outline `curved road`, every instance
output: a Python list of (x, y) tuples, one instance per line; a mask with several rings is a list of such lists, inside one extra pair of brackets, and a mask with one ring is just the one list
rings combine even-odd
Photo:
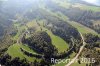
[(73, 60), (64, 66), (69, 66), (75, 62), (78, 58), (80, 54), (84, 48), (86, 44), (84, 40), (84, 38), (80, 32), (81, 39), (82, 37), (83, 44), (80, 48), (79, 53), (78, 51), (77, 55), (72, 59)]

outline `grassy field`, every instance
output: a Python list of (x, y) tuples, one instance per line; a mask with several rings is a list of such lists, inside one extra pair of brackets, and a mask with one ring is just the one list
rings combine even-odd
[[(35, 58), (26, 56), (26, 55), (21, 52), (20, 47), (24, 49), (29, 52), (33, 53), (34, 54), (38, 54), (32, 50), (27, 46), (20, 44), (15, 44), (11, 46), (10, 46), (7, 52), (7, 53), (13, 57), (13, 58), (18, 57), (22, 58), (21, 59), (25, 58), (29, 61), (35, 61), (33, 60), (37, 58)], [(83, 34), (86, 33), (90, 33), (98, 35), (95, 31), (91, 29), (76, 22), (67, 21), (68, 19), (66, 18), (68, 17), (59, 12), (55, 13), (49, 11), (49, 13), (67, 22), (74, 27), (78, 29), (77, 30)], [(69, 46), (68, 45), (63, 39), (53, 34), (51, 31), (44, 28), (43, 28), (48, 34), (51, 38), (53, 46), (54, 44), (55, 46), (58, 50), (59, 53), (63, 52), (67, 50)], [(29, 22), (28, 21), (27, 26), (31, 28), (36, 28), (36, 30), (41, 31), (40, 29), (41, 25), (40, 27), (36, 22), (36, 20), (31, 21), (33, 22)], [(67, 64), (65, 63), (59, 63), (61, 64), (56, 64), (56, 66), (63, 66)], [(75, 53), (72, 53), (70, 56), (70, 58), (73, 58), (75, 55)], [(76, 63), (71, 66), (80, 66), (80, 64)], [(19, 32), (15, 37), (16, 40), (19, 36)], [(25, 29), (24, 25), (21, 30)], [(84, 66), (86, 64), (81, 64), (81, 66)], [(16, 26), (20, 26), (18, 25), (16, 24)], [(60, 16), (58, 16), (59, 13)], [(65, 59), (67, 59), (66, 57)]]
[(32, 21), (27, 23), (26, 25), (30, 28), (32, 28), (36, 30), (36, 31), (40, 31), (40, 27), (37, 23), (36, 20), (37, 19), (33, 20)]
[(16, 57), (20, 57), (22, 60), (24, 57), (22, 52), (21, 54), (20, 45), (19, 44), (15, 44), (11, 46), (10, 46), (7, 51), (8, 54), (12, 56), (12, 58)]
[(26, 24), (29, 28), (36, 26), (39, 26), (36, 24), (36, 20), (33, 20), (29, 22)]
[(58, 50), (59, 53), (63, 52), (67, 50), (69, 46), (68, 45), (63, 39), (53, 34), (51, 31), (47, 30), (48, 35), (51, 37), (52, 43)]
[(87, 5), (78, 3), (72, 4), (68, 2), (65, 0), (62, 1), (58, 0), (52, 0), (60, 6), (65, 8), (74, 7), (80, 8), (82, 10), (90, 10), (95, 12), (99, 12), (100, 11), (100, 7)]
[(100, 20), (93, 20), (93, 25), (95, 26), (96, 25), (100, 25)]
[[(18, 39), (19, 35), (20, 35), (19, 30), (16, 35), (11, 38), (14, 40)], [(15, 22), (14, 21), (14, 26), (15, 26), (17, 30), (20, 25), (19, 23)]]
[(96, 47), (95, 46), (96, 51), (100, 51), (100, 48)]
[[(100, 35), (98, 33), (91, 29), (83, 25), (76, 22), (73, 22), (69, 21), (68, 17), (63, 14), (59, 12), (56, 13), (55, 11), (55, 13), (49, 10), (47, 11), (50, 13), (54, 16), (59, 17), (57, 18), (61, 19), (65, 21), (74, 27), (80, 32), (83, 34), (89, 33), (97, 35)], [(76, 63), (74, 63), (70, 66), (86, 66), (86, 64), (84, 63), (80, 64)], [(59, 63), (61, 64), (57, 64), (54, 66), (64, 66), (68, 63)], [(68, 59), (70, 59), (73, 58), (75, 55), (76, 54), (72, 54), (72, 57)], [(67, 59), (66, 57), (65, 59)], [(58, 16), (59, 15), (61, 16)]]
[(28, 52), (32, 53), (33, 54), (37, 54), (34, 50), (30, 49), (29, 46), (24, 44), (20, 44), (20, 47), (24, 49)]
[(46, 20), (42, 20), (39, 22), (41, 26), (40, 27), (44, 30), (42, 31), (46, 31), (50, 37), (52, 41), (52, 44), (57, 48), (59, 53), (60, 53), (65, 51), (69, 48), (68, 43), (67, 43), (61, 38), (55, 35), (49, 30), (43, 27), (43, 22)]
[(73, 7), (77, 7), (81, 9), (82, 10), (90, 10), (95, 12), (99, 12), (100, 11), (100, 7), (92, 6), (81, 4), (77, 3), (73, 5)]
[(98, 33), (91, 29), (83, 25), (76, 22), (71, 22), (73, 21), (69, 22), (73, 27), (77, 28), (77, 30), (83, 34), (87, 33), (91, 33), (97, 35), (98, 35)]
[(21, 34), (22, 31), (25, 30), (26, 30), (26, 26), (19, 24), (21, 23), (15, 22), (14, 23), (14, 28), (15, 26), (18, 31), (16, 35), (12, 37), (13, 40), (17, 40)]
[(27, 46), (19, 44), (14, 44), (8, 48), (7, 52), (12, 58), (19, 57), (21, 59), (27, 58), (26, 59), (31, 62), (35, 60), (37, 58), (33, 57), (29, 57), (26, 55), (22, 53), (24, 52), (21, 52), (20, 48), (23, 48), (28, 51), (35, 54), (37, 53), (32, 50)]
[[(7, 53), (11, 56), (13, 57), (11, 58), (19, 57), (20, 59), (24, 59), (25, 58), (29, 61), (35, 61), (33, 60), (37, 58), (29, 57), (26, 55), (22, 53), (24, 52), (21, 52), (20, 48), (26, 49), (25, 50), (25, 51), (35, 54), (37, 54), (34, 50), (30, 49), (27, 45), (19, 44), (14, 44), (8, 48)], [(51, 31), (47, 30), (47, 32), (50, 36), (52, 41), (52, 44), (55, 45), (58, 50), (59, 53), (63, 52), (67, 50), (69, 46), (68, 45), (64, 40), (59, 37), (54, 35)], [(30, 28), (34, 28), (39, 31), (42, 31), (39, 29), (43, 27), (43, 22), (46, 20), (43, 20), (39, 21), (41, 25), (41, 26), (38, 25), (36, 21), (37, 20), (33, 20), (33, 21), (27, 23), (26, 25)], [(19, 27), (22, 29), (18, 29), (18, 27), (21, 25), (17, 24), (13, 24), (17, 27), (18, 31), (18, 33), (17, 33), (15, 37), (14, 35), (14, 39), (17, 40), (19, 38), (20, 34), (21, 31), (27, 28), (24, 26)]]
[[(20, 48), (26, 49), (24, 50), (33, 54), (37, 54), (34, 50), (30, 49), (27, 45), (21, 44), (16, 44), (18, 43), (14, 44), (8, 48), (7, 52), (12, 58), (19, 57), (21, 59), (27, 58), (26, 59), (30, 62), (32, 62), (36, 59), (37, 60), (41, 60), (39, 59), (34, 58), (36, 57), (28, 57), (27, 55), (23, 54), (23, 53)], [(25, 25), (21, 25), (21, 24), (17, 22), (15, 23), (14, 24), (14, 25), (18, 31), (16, 35), (13, 37), (12, 38), (12, 39), (17, 41), (19, 39), (21, 34), (23, 30), (27, 30), (27, 27)], [(31, 27), (35, 25), (36, 26), (34, 23), (34, 21), (32, 22), (30, 22), (26, 25), (29, 27)]]
[[(98, 33), (91, 29), (83, 25), (73, 21), (69, 21), (69, 18), (60, 12), (55, 13), (57, 12), (53, 13), (52, 11), (48, 10), (47, 11), (54, 16), (58, 17), (58, 18), (63, 20), (71, 25), (77, 29), (77, 30), (83, 34), (87, 33), (91, 33), (97, 35), (98, 35)], [(59, 15), (61, 16), (58, 16)]]
[(77, 63), (74, 63), (70, 66), (86, 66), (86, 63), (80, 63), (82, 64)]
[(53, 1), (58, 5), (62, 6), (60, 7), (69, 8), (70, 7), (70, 3), (66, 0), (60, 1), (62, 0), (51, 0)]

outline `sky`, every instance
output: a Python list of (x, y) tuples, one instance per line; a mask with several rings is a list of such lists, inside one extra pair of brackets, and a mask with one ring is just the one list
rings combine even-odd
[(100, 6), (100, 0), (83, 0), (85, 1), (93, 4), (98, 5)]

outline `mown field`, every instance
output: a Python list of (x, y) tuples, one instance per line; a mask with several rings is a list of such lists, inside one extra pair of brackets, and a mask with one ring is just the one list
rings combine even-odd
[[(61, 38), (55, 35), (49, 30), (43, 27), (43, 21), (46, 21), (44, 20), (37, 20), (39, 21), (34, 20), (32, 21), (27, 23), (26, 25), (30, 28), (34, 28), (38, 31), (41, 31), (41, 27), (43, 32), (44, 31), (46, 31), (50, 37), (52, 41), (52, 44), (57, 48), (59, 53), (63, 52), (67, 50), (69, 48), (68, 43), (67, 43)], [(18, 57), (21, 59), (26, 58), (27, 60), (32, 62), (33, 61), (37, 58), (34, 57), (28, 57), (28, 56), (23, 54), (20, 49), (21, 48), (25, 49), (27, 52), (30, 52), (34, 54), (38, 54), (33, 50), (31, 50), (28, 46), (21, 44), (15, 44), (11, 46), (10, 46), (7, 52), (7, 53), (13, 57), (13, 58)], [(69, 21), (68, 17), (63, 14), (60, 12), (55, 12), (55, 13), (49, 10), (45, 10), (47, 11), (52, 15), (59, 18), (60, 19), (64, 20), (65, 21), (74, 27), (80, 32), (83, 34), (87, 33), (91, 33), (97, 35), (98, 35), (98, 33), (91, 29), (83, 25), (76, 22), (70, 21)], [(27, 28), (25, 26), (21, 26), (21, 28), (18, 32), (14, 38), (16, 40), (17, 40), (19, 36), (21, 31)], [(75, 63), (71, 65), (73, 66), (77, 66), (75, 65), (79, 66), (82, 65), (80, 66), (85, 66), (85, 64), (81, 64)], [(63, 66), (67, 64), (68, 63), (59, 63), (61, 64), (56, 64), (56, 66)], [(77, 54), (73, 53), (70, 55), (70, 59), (71, 59)], [(13, 24), (17, 27), (18, 27), (21, 25), (17, 24)], [(60, 4), (60, 6), (64, 6), (63, 7), (67, 4), (65, 3), (64, 5)], [(37, 22), (40, 23), (40, 27), (37, 23)], [(69, 58), (64, 58), (67, 59)], [(43, 9), (45, 9), (44, 7)]]
[(25, 58), (30, 62), (34, 61), (36, 58), (34, 57), (29, 57), (22, 52), (20, 48), (22, 48), (29, 52), (33, 53), (34, 54), (38, 54), (36, 52), (32, 50), (27, 46), (20, 44), (14, 44), (8, 48), (7, 52), (12, 58), (12, 59), (16, 57), (20, 57), (18, 58), (23, 59)]
[[(21, 59), (25, 59), (30, 62), (34, 62), (36, 59), (38, 63), (40, 61), (42, 60), (35, 57), (31, 57), (28, 55), (24, 53), (23, 49), (24, 50), (27, 52), (37, 55), (39, 54), (40, 56), (40, 54), (36, 52), (37, 51), (39, 50), (36, 50), (35, 52), (34, 50), (29, 47), (28, 44), (23, 44), (21, 41), (21, 40), (25, 35), (25, 39), (27, 37), (30, 39), (28, 40), (32, 39), (28, 37), (32, 36), (30, 35), (35, 35), (31, 33), (31, 32), (35, 33), (36, 31), (36, 33), (44, 31), (47, 32), (47, 33), (51, 39), (51, 42), (57, 49), (58, 50), (58, 54), (63, 54), (63, 52), (68, 51), (69, 47), (69, 44), (61, 38), (62, 37), (66, 35), (68, 30), (66, 31), (65, 31), (62, 29), (67, 29), (66, 24), (65, 26), (61, 25), (62, 28), (57, 28), (62, 30), (62, 32), (64, 31), (66, 33), (60, 33), (61, 37), (54, 34), (53, 34), (51, 30), (46, 28), (47, 27), (48, 27), (49, 21), (50, 21), (52, 21), (50, 26), (51, 28), (53, 23), (53, 19), (56, 24), (57, 21), (60, 22), (56, 25), (59, 26), (59, 23), (61, 24), (60, 20), (66, 23), (62, 23), (64, 24), (67, 23), (69, 27), (68, 28), (72, 27), (72, 26), (77, 29), (80, 33), (84, 34), (91, 33), (91, 34), (100, 36), (100, 34), (99, 34), (92, 29), (88, 27), (86, 27), (86, 26), (74, 21), (71, 21), (68, 17), (70, 15), (71, 17), (71, 11), (67, 13), (69, 13), (70, 14), (62, 13), (66, 11), (63, 11), (69, 9), (67, 8), (72, 8), (74, 10), (74, 8), (78, 9), (77, 8), (81, 11), (99, 12), (100, 12), (100, 8), (95, 6), (91, 6), (83, 4), (75, 3), (74, 4), (67, 2), (69, 1), (64, 0), (60, 1), (62, 0), (51, 0), (55, 3), (54, 4), (58, 5), (58, 7), (54, 6), (54, 12), (52, 9), (53, 7), (49, 8), (49, 6), (44, 6), (46, 5), (43, 0), (40, 1), (43, 3), (39, 4), (36, 3), (36, 10), (37, 8), (36, 12), (35, 14), (32, 14), (36, 11), (32, 11), (35, 10), (33, 7), (29, 13), (27, 8), (27, 14), (24, 14), (22, 15), (29, 19), (30, 22), (24, 22), (24, 20), (22, 20), (18, 22), (16, 22), (18, 20), (14, 20), (16, 21), (14, 22), (13, 23), (14, 27), (16, 30), (15, 29), (16, 35), (14, 32), (14, 35), (11, 35), (12, 39), (13, 45), (11, 45), (5, 53), (5, 54), (9, 54), (12, 58), (12, 59), (17, 57)], [(63, 59), (61, 60), (73, 59), (76, 55), (78, 53), (73, 52), (69, 57)], [(77, 63), (74, 63), (70, 66), (86, 66), (86, 64), (85, 63), (81, 64)], [(58, 64), (55, 64), (55, 66), (64, 66), (68, 63), (64, 63), (62, 62)], [(32, 46), (36, 47), (38, 46), (34, 46), (35, 42), (34, 41), (36, 40), (33, 40), (35, 38), (32, 38), (33, 41), (33, 43), (32, 43), (28, 41), (25, 42), (28, 43), (33, 44)], [(100, 24), (99, 20), (97, 21), (93, 21), (96, 23), (92, 23), (95, 25), (93, 26)], [(69, 33), (73, 34), (74, 30), (71, 31), (73, 32), (69, 31), (68, 35), (68, 38), (72, 37), (70, 36), (72, 35), (69, 35), (70, 34)], [(45, 45), (41, 46), (43, 47), (39, 46), (39, 49), (41, 48), (45, 49)], [(41, 56), (43, 56), (44, 54), (44, 59), (46, 60), (48, 58), (45, 58), (45, 53), (42, 55), (41, 53)], [(45, 44), (49, 46), (46, 47), (46, 51), (48, 50), (47, 47), (52, 45)], [(45, 27), (44, 25), (45, 21), (48, 21), (45, 25), (46, 25)], [(97, 49), (95, 50), (100, 50), (100, 48), (94, 47)], [(60, 12), (59, 6), (60, 6), (62, 10)], [(28, 18), (30, 15), (32, 18), (33, 19)], [(54, 27), (57, 27), (53, 25), (54, 28), (57, 29)], [(38, 39), (41, 41), (41, 38)], [(77, 45), (79, 43), (75, 44), (77, 43), (74, 44)], [(54, 19), (52, 18), (57, 17)], [(23, 37), (24, 32), (25, 34)], [(40, 13), (38, 14), (37, 14), (38, 12)], [(66, 15), (67, 15), (69, 15), (67, 17)], [(49, 15), (51, 17), (49, 18)], [(27, 18), (26, 21), (28, 21)], [(63, 36), (62, 34), (63, 34), (65, 34)], [(78, 41), (76, 40), (75, 40), (76, 42)], [(38, 4), (38, 9), (37, 7)], [(55, 9), (58, 8), (57, 10)], [(84, 14), (83, 16), (85, 17)], [(48, 20), (50, 19), (51, 19), (52, 20)], [(76, 35), (76, 30), (75, 33)], [(49, 40), (50, 40), (50, 39), (46, 39)], [(53, 45), (52, 47), (54, 48)], [(66, 14), (65, 16), (64, 14), (65, 14)], [(23, 19), (22, 17), (21, 19)], [(65, 38), (67, 38), (65, 37), (63, 37)], [(79, 44), (81, 44), (80, 42)], [(78, 46), (74, 46), (76, 47)], [(22, 48), (23, 50), (21, 50)], [(38, 10), (39, 8), (39, 11)], [(60, 31), (61, 32), (60, 30), (58, 32)], [(44, 43), (44, 40), (43, 41)], [(39, 42), (36, 43), (38, 45), (37, 43)]]
[[(14, 25), (18, 31), (16, 35), (11, 38), (16, 41), (16, 43), (10, 46), (7, 51), (6, 53), (8, 53), (12, 58), (12, 59), (16, 57), (20, 57), (18, 58), (22, 59), (26, 58), (29, 62), (31, 62), (35, 60), (41, 60), (34, 57), (30, 57), (26, 55), (22, 52), (20, 48), (21, 48), (28, 52), (34, 54), (38, 54), (36, 52), (28, 47), (28, 45), (18, 43), (19, 39), (20, 41), (20, 36), (22, 35), (22, 31), (25, 30), (27, 30), (27, 27), (24, 25), (19, 24), (21, 23), (15, 22)], [(29, 23), (30, 23), (30, 22), (29, 21)]]
[[(58, 18), (63, 20), (64, 21), (68, 23), (74, 27), (80, 32), (83, 34), (87, 33), (85, 34), (90, 33), (97, 35), (100, 35), (92, 29), (85, 26), (79, 23), (72, 21), (69, 20), (69, 18), (60, 12), (52, 12), (51, 10), (47, 10), (49, 13)], [(58, 17), (58, 15), (59, 15), (59, 16)], [(98, 22), (97, 21), (97, 23), (98, 23)]]
[(83, 10), (90, 10), (95, 12), (99, 12), (100, 10), (100, 8), (95, 6), (91, 6), (82, 4), (76, 3), (77, 4), (73, 5), (73, 7), (77, 7)]
[[(55, 35), (49, 30), (43, 27), (43, 22), (46, 20), (39, 20), (37, 21), (40, 25), (41, 26), (37, 25), (36, 20), (34, 21), (32, 22), (34, 23), (30, 22), (26, 25), (31, 26), (35, 28), (37, 29), (35, 30), (42, 31), (40, 30), (41, 28), (43, 32), (44, 31), (46, 31), (50, 37), (52, 41), (52, 44), (57, 48), (59, 53), (63, 52), (67, 50), (69, 46), (68, 47), (68, 43), (67, 43), (61, 38)], [(33, 24), (34, 24), (34, 25), (33, 26)]]
[(59, 53), (63, 52), (67, 50), (69, 46), (68, 45), (63, 39), (53, 34), (51, 31), (48, 30), (46, 31), (51, 38), (52, 42), (53, 45), (57, 48)]
[(62, 1), (58, 0), (53, 0), (55, 3), (62, 7), (67, 8), (73, 7), (76, 8), (80, 8), (82, 10), (90, 10), (95, 12), (99, 12), (100, 10), (100, 8), (96, 6), (92, 6), (83, 4), (78, 3), (72, 4), (65, 0)]
[(100, 20), (93, 20), (93, 25), (95, 26), (96, 25), (100, 25)]
[(77, 30), (83, 34), (87, 33), (91, 33), (97, 35), (98, 35), (98, 33), (91, 29), (83, 25), (76, 22), (71, 21), (70, 24), (76, 28), (79, 29)]
[[(14, 23), (15, 27), (17, 27), (18, 31), (17, 34), (12, 38), (17, 41), (18, 41), (20, 37), (22, 31), (26, 29), (27, 31), (27, 27), (30, 28), (35, 28), (37, 32), (38, 31), (41, 31), (41, 28), (45, 30), (43, 31), (46, 31), (50, 37), (52, 41), (52, 44), (57, 48), (59, 53), (63, 52), (67, 50), (69, 48), (68, 43), (67, 43), (61, 38), (55, 35), (49, 30), (48, 30), (45, 28), (43, 28), (43, 22), (44, 20), (37, 21), (39, 22), (41, 26), (38, 25), (36, 21), (37, 20), (33, 20), (33, 21), (27, 23), (26, 26), (20, 26), (20, 24), (18, 23)], [(21, 44), (16, 44), (18, 43), (14, 44), (8, 48), (7, 53), (11, 56), (13, 57), (11, 58), (19, 57), (20, 59), (24, 59), (25, 58), (29, 61), (31, 62), (35, 60), (41, 60), (39, 59), (38, 59), (34, 57), (28, 57), (27, 55), (23, 54), (23, 53), (20, 48), (26, 49), (24, 50), (33, 54), (37, 54), (34, 50), (30, 49), (27, 45)]]
[(46, 20), (42, 20), (39, 22), (41, 26), (39, 26), (43, 29), (42, 30), (47, 32), (50, 37), (52, 41), (52, 44), (57, 48), (59, 53), (66, 51), (69, 47), (67, 42), (66, 42), (61, 38), (55, 35), (49, 30), (43, 27), (43, 21), (44, 21)]
[[(87, 27), (83, 25), (73, 21), (70, 21), (69, 18), (60, 12), (52, 12), (51, 10), (47, 10), (49, 13), (56, 17), (58, 17), (58, 18), (63, 20), (71, 25), (77, 29), (80, 33), (85, 34), (89, 33), (100, 36), (99, 34), (90, 28)], [(84, 63), (80, 64), (78, 63), (74, 63), (70, 66), (86, 66), (86, 64)], [(54, 66), (64, 66), (68, 63), (59, 63), (61, 64), (57, 64)], [(74, 57), (75, 55), (76, 54), (71, 54), (73, 55), (69, 55), (72, 57), (68, 59), (70, 59)], [(67, 59), (66, 57), (65, 59)]]

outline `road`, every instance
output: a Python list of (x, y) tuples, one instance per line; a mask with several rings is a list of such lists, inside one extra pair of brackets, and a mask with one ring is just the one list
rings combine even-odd
[(20, 36), (19, 34), (19, 38), (17, 40), (17, 44), (22, 44), (22, 40), (23, 36), (27, 33), (26, 32), (22, 33)]
[(78, 58), (80, 54), (84, 48), (86, 44), (84, 40), (84, 38), (80, 32), (81, 39), (82, 37), (83, 44), (80, 48), (80, 49), (76, 56), (71, 60), (72, 61), (65, 65), (66, 66), (71, 66), (71, 64), (73, 64)]
[[(25, 30), (20, 36), (19, 34), (19, 38), (17, 40), (17, 44), (22, 44), (22, 40), (24, 36), (25, 35), (30, 33), (29, 30)], [(28, 28), (26, 25), (25, 26)]]

